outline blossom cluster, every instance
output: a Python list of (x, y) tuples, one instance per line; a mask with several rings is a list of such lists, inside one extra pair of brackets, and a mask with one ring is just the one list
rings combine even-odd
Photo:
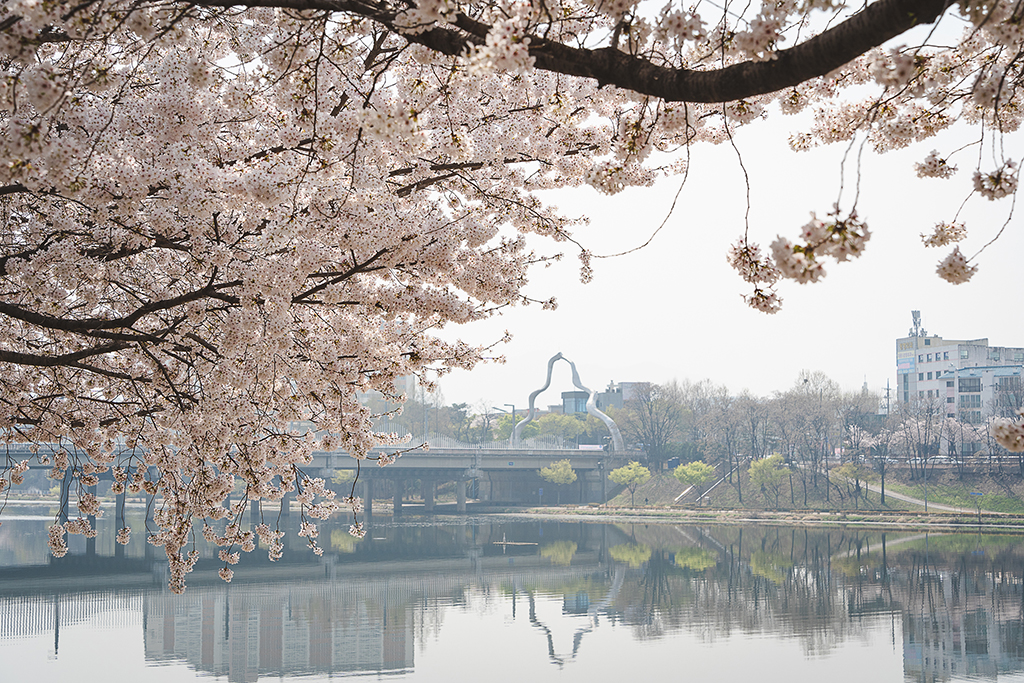
[(773, 288), (782, 275), (772, 260), (762, 255), (759, 245), (747, 242), (744, 237), (730, 247), (727, 258), (729, 265), (738, 272), (743, 280), (754, 285), (753, 293), (744, 297), (745, 302), (754, 309), (771, 314), (776, 313), (781, 307), (782, 301)]
[(940, 157), (937, 150), (932, 150), (923, 162), (915, 164), (916, 173), (920, 177), (949, 178), (956, 172), (957, 167), (949, 164), (947, 160)]
[(457, 3), (450, 0), (420, 0), (417, 4), (404, 9), (397, 18), (396, 25), (405, 33), (414, 34), (426, 31), (438, 22), (446, 22), (454, 20), (458, 9)]
[(933, 232), (929, 235), (922, 234), (921, 239), (926, 247), (938, 247), (945, 246), (952, 243), (961, 241), (967, 237), (967, 231), (964, 223), (954, 222), (950, 223), (944, 222), (940, 222), (935, 225)]
[(960, 252), (959, 247), (955, 247), (951, 253), (944, 259), (939, 264), (936, 270), (939, 276), (943, 279), (953, 284), (961, 284), (970, 280), (978, 269), (978, 266), (970, 264), (965, 256)]
[(916, 72), (914, 56), (906, 51), (906, 45), (891, 49), (888, 53), (884, 53), (880, 50), (875, 51), (868, 56), (868, 67), (873, 78), (878, 84), (888, 87), (898, 87), (907, 84)]
[(781, 35), (782, 23), (778, 18), (761, 16), (751, 22), (748, 30), (736, 32), (734, 36), (734, 45), (741, 53), (748, 56), (754, 61), (767, 61), (775, 58), (774, 47), (785, 38)]
[(800, 242), (795, 244), (790, 240), (780, 236), (771, 245), (772, 256), (776, 267), (783, 277), (793, 279), (802, 284), (819, 281), (825, 274), (822, 258), (830, 257), (839, 262), (858, 257), (862, 254), (871, 234), (866, 224), (858, 218), (855, 212), (843, 219), (839, 219), (839, 210), (837, 206), (827, 220), (818, 219), (814, 214), (802, 228)]
[(999, 445), (1011, 452), (1019, 453), (1024, 451), (1024, 420), (1019, 419), (1015, 420), (1007, 418), (996, 418), (992, 423), (990, 428), (992, 436)]
[(1015, 162), (1008, 160), (998, 169), (989, 173), (975, 172), (973, 179), (975, 191), (991, 201), (1014, 194), (1017, 189), (1018, 181)]
[(524, 34), (528, 23), (525, 19), (514, 16), (494, 23), (486, 38), (485, 45), (473, 45), (466, 57), (474, 70), (494, 71), (499, 70), (514, 73), (523, 73), (532, 69), (536, 59), (529, 53), (530, 37)]

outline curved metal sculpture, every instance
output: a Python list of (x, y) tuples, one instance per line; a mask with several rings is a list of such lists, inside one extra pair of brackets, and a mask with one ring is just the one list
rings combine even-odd
[(620, 452), (624, 451), (623, 441), (619, 430), (615, 422), (607, 415), (596, 408), (596, 393), (582, 385), (575, 364), (559, 352), (548, 361), (547, 368), (547, 377), (544, 385), (530, 394), (529, 401), (529, 412), (527, 418), (515, 425), (511, 440), (513, 446), (519, 442), (521, 432), (524, 426), (533, 420), (535, 413), (535, 400), (538, 395), (547, 390), (550, 385), (554, 363), (559, 360), (565, 360), (571, 366), (573, 384), (577, 388), (588, 393), (588, 398), (586, 406), (588, 414), (595, 416), (603, 422), (610, 431), (613, 451)]

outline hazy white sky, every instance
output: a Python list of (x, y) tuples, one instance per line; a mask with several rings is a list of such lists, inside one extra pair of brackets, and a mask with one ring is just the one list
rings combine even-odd
[[(711, 380), (737, 393), (745, 389), (762, 396), (791, 386), (802, 369), (823, 371), (846, 389), (882, 390), (889, 379), (895, 387), (895, 338), (908, 334), (912, 309), (920, 309), (927, 332), (949, 338), (989, 338), (991, 345), (1024, 345), (1024, 326), (1020, 314), (1024, 233), (1014, 217), (1001, 238), (978, 258), (979, 272), (967, 284), (953, 285), (939, 279), (934, 269), (952, 248), (926, 249), (919, 238), (941, 220), (951, 220), (970, 190), (979, 147), (975, 146), (953, 157), (960, 170), (951, 180), (918, 179), (912, 166), (935, 147), (943, 154), (971, 140), (975, 132), (962, 129), (884, 156), (864, 149), (858, 212), (873, 232), (867, 251), (859, 260), (827, 266), (828, 276), (816, 284), (780, 283), (783, 311), (767, 316), (747, 307), (740, 296), (748, 287), (726, 263), (726, 252), (743, 230), (744, 186), (736, 155), (729, 145), (695, 147), (689, 177), (672, 218), (650, 246), (628, 256), (596, 261), (594, 282), (580, 285), (574, 251), (558, 264), (534, 274), (528, 292), (539, 298), (556, 295), (559, 309), (545, 312), (538, 306), (516, 308), (491, 321), (445, 332), (473, 343), (490, 343), (508, 329), (515, 339), (500, 349), (508, 363), (483, 365), (471, 372), (458, 371), (440, 380), (444, 402), (526, 406), (529, 393), (543, 385), (547, 359), (559, 351), (575, 362), (585, 385), (602, 389), (611, 381)], [(736, 140), (751, 180), (751, 237), (765, 249), (779, 233), (795, 240), (811, 211), (826, 215), (839, 194), (841, 146), (797, 154), (788, 150), (787, 139), (798, 120), (775, 115), (740, 132)], [(642, 243), (664, 218), (680, 181), (673, 177), (652, 188), (637, 188), (609, 198), (587, 189), (559, 194), (556, 202), (568, 215), (588, 214), (592, 222), (576, 236), (596, 254), (618, 252)], [(972, 236), (960, 248), (969, 258), (997, 233), (1011, 210), (1011, 200), (991, 202), (975, 195), (961, 214)], [(541, 406), (560, 402), (559, 393), (573, 389), (568, 364), (558, 363), (550, 389), (537, 400)], [(851, 207), (855, 178), (848, 173), (843, 208)], [(1007, 156), (1015, 157), (1020, 139), (1006, 138)], [(992, 170), (990, 147), (984, 153), (982, 168)]]

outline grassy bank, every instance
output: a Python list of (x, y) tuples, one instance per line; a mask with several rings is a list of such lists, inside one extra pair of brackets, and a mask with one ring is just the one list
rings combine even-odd
[(974, 531), (980, 529), (991, 529), (1006, 533), (1024, 533), (1024, 515), (988, 514), (943, 513), (900, 510), (886, 511), (870, 510), (858, 511), (712, 509), (650, 507), (579, 506), (536, 507), (504, 512), (520, 516), (550, 517), (560, 519), (587, 519), (592, 521), (677, 524), (759, 524), (785, 526), (861, 526), (882, 529), (916, 529), (938, 531)]
[[(737, 480), (723, 482), (701, 501), (700, 506), (715, 509), (743, 509), (753, 511), (782, 510), (808, 510), (853, 512), (864, 511), (886, 512), (922, 510), (926, 494), (929, 503), (976, 510), (979, 506), (982, 512), (1024, 515), (1024, 479), (1017, 475), (1006, 473), (957, 475), (955, 471), (932, 469), (926, 478), (911, 479), (908, 472), (890, 472), (886, 479), (885, 489), (888, 494), (901, 494), (921, 500), (920, 504), (886, 495), (884, 503), (879, 492), (868, 489), (868, 484), (878, 487), (881, 481), (876, 473), (868, 473), (858, 490), (855, 483), (833, 474), (827, 479), (823, 474), (797, 470), (787, 475), (776, 490), (763, 490), (751, 484), (746, 472)], [(685, 488), (669, 474), (655, 475), (635, 493), (636, 506), (659, 507), (680, 505), (696, 507), (694, 494), (678, 498)], [(615, 507), (631, 506), (630, 494), (624, 491), (608, 502)]]
[[(750, 483), (745, 473), (738, 484), (723, 482), (702, 500), (700, 507), (719, 509), (744, 509), (752, 511), (782, 510), (859, 511), (894, 511), (919, 509), (916, 505), (887, 496), (883, 504), (881, 494), (868, 490), (863, 484), (858, 492), (855, 485), (836, 478), (827, 481), (821, 474), (816, 479), (809, 473), (795, 473), (792, 479), (787, 478), (779, 489), (777, 499), (773, 492), (761, 490)], [(681, 505), (696, 507), (693, 494), (676, 501), (685, 488), (674, 477), (667, 475), (656, 475), (636, 491), (635, 499), (637, 506), (658, 507)], [(628, 490), (610, 500), (609, 505), (615, 507), (631, 506)]]

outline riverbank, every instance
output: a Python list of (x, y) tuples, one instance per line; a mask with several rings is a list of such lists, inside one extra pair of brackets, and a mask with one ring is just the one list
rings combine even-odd
[(601, 506), (575, 506), (539, 507), (494, 510), (494, 512), (516, 517), (636, 523), (713, 524), (754, 524), (788, 526), (855, 526), (898, 529), (917, 529), (943, 531), (973, 531), (984, 530), (1024, 534), (1024, 515), (995, 514), (982, 512), (980, 516), (976, 513), (895, 511), (889, 512), (861, 512), (794, 510), (757, 511), (746, 509), (705, 509), (652, 507), (640, 508)]

